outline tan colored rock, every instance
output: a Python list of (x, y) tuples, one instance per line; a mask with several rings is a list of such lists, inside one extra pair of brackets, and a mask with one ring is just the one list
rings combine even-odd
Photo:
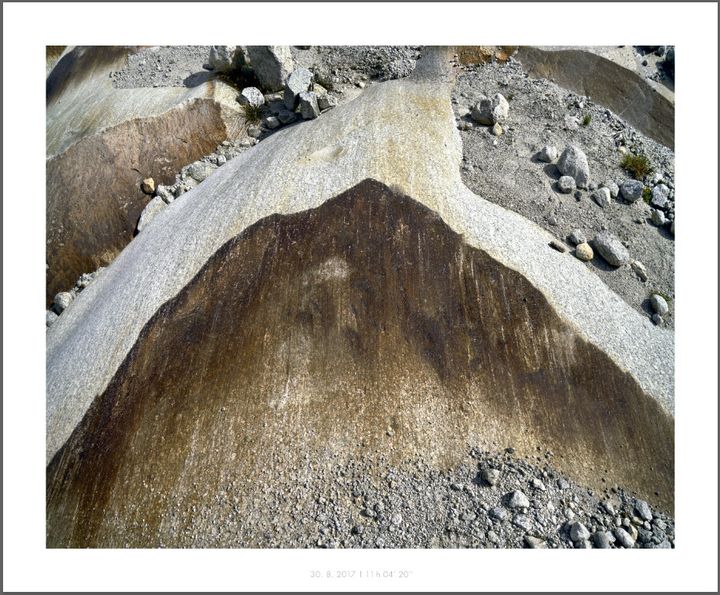
[(578, 244), (575, 250), (575, 254), (578, 259), (582, 261), (590, 261), (594, 257), (594, 253), (592, 248), (587, 242), (583, 242), (585, 243)]
[(145, 194), (152, 195), (155, 191), (155, 183), (153, 178), (147, 178), (142, 181), (141, 185), (141, 189)]

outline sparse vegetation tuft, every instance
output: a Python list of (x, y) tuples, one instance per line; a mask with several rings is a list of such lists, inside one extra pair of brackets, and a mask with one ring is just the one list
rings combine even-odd
[(262, 112), (261, 107), (249, 103), (243, 105), (241, 109), (246, 123), (250, 125), (256, 125), (260, 123), (262, 118)]
[(592, 116), (589, 114), (585, 114), (582, 121), (582, 125), (584, 126), (588, 126), (590, 123), (592, 119)]
[(621, 161), (620, 166), (636, 179), (641, 180), (646, 176), (653, 172), (653, 168), (645, 155), (634, 155), (629, 153), (624, 155)]
[(652, 193), (651, 189), (649, 187), (645, 187), (643, 188), (642, 197), (643, 201), (647, 204), (650, 204)]

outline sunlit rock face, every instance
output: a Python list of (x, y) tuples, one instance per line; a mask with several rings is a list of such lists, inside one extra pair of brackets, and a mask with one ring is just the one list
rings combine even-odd
[[(467, 243), (432, 210), (378, 182), (366, 180), (316, 208), (297, 213), (264, 217), (218, 249), (190, 282), (150, 318), (117, 372), (48, 467), (47, 525), (49, 546), (253, 546), (260, 537), (249, 532), (223, 530), (235, 510), (251, 511), (269, 471), (277, 486), (291, 481), (308, 459), (318, 463), (379, 457), (388, 465), (419, 458), (440, 468), (457, 463), (469, 446), (513, 445), (521, 454), (533, 455), (537, 446), (554, 451), (560, 469), (588, 485), (600, 487), (601, 479), (626, 486), (665, 507), (673, 505), (673, 418), (606, 355), (577, 334), (528, 280)], [(372, 473), (382, 474), (388, 468), (380, 464)]]
[(533, 78), (547, 78), (576, 93), (590, 97), (593, 101), (609, 108), (651, 138), (670, 148), (674, 148), (674, 108), (672, 103), (649, 85), (636, 73), (594, 53), (578, 50), (544, 50), (522, 45), (514, 55)]

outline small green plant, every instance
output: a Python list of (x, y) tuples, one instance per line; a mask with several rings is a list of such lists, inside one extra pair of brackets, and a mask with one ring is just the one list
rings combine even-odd
[(652, 192), (650, 188), (648, 187), (644, 187), (642, 193), (642, 197), (643, 201), (647, 204), (651, 204), (650, 203), (652, 196)]
[(585, 114), (582, 121), (582, 125), (584, 126), (588, 126), (590, 123), (592, 119), (592, 116), (589, 114)]
[(243, 105), (241, 109), (243, 116), (245, 120), (246, 124), (252, 125), (256, 125), (260, 123), (262, 118), (262, 112), (261, 107), (249, 103)]
[(636, 179), (641, 180), (646, 176), (652, 173), (654, 170), (646, 156), (642, 155), (635, 155), (628, 153), (623, 156), (620, 166)]
[(510, 92), (507, 96), (506, 98), (508, 102), (512, 101), (514, 98), (514, 93), (512, 92)]

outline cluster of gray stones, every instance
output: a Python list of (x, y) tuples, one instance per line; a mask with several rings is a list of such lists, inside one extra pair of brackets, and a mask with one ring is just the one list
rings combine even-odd
[[(590, 191), (592, 200), (601, 208), (607, 208), (614, 199), (630, 205), (642, 198), (652, 205), (650, 220), (655, 225), (667, 228), (674, 237), (674, 182), (670, 179), (665, 181), (660, 173), (650, 174), (642, 181), (631, 179), (617, 181), (609, 180), (598, 185), (592, 181), (589, 163), (586, 155), (580, 147), (569, 143), (561, 152), (554, 145), (544, 145), (534, 157), (542, 163), (554, 163), (561, 175), (555, 184), (561, 194), (573, 194), (578, 201), (582, 199), (582, 190)], [(589, 240), (581, 229), (575, 229), (567, 239), (574, 248), (573, 254), (582, 261), (587, 262), (592, 260), (597, 252), (608, 265), (617, 268), (628, 265), (641, 281), (646, 282), (648, 277), (646, 268), (641, 261), (632, 258), (625, 244), (608, 230), (602, 230)], [(472, 130), (476, 125), (487, 126), (491, 134), (498, 136), (504, 133), (503, 124), (509, 129), (509, 103), (501, 93), (496, 93), (491, 99), (483, 95), (472, 107), (457, 107), (457, 127), (461, 130)], [(649, 302), (653, 310), (652, 321), (661, 325), (669, 311), (667, 300), (658, 294), (652, 294)], [(622, 133), (614, 137), (621, 153), (628, 152), (628, 138)], [(567, 116), (566, 126), (575, 128), (581, 124), (575, 116)], [(561, 242), (553, 241), (551, 247), (564, 253), (567, 249)], [(583, 103), (579, 97), (574, 103), (582, 109)]]
[(138, 222), (136, 230), (139, 234), (157, 214), (179, 197), (201, 183), (217, 169), (245, 150), (253, 146), (281, 127), (299, 120), (313, 119), (337, 105), (337, 99), (315, 81), (314, 72), (302, 67), (292, 69), (293, 63), (287, 46), (263, 46), (243, 48), (232, 46), (212, 46), (208, 67), (221, 72), (228, 72), (247, 62), (247, 55), (252, 56), (256, 77), (270, 89), (278, 89), (278, 81), (282, 81), (282, 90), (263, 93), (258, 87), (247, 87), (242, 89), (238, 97), (238, 103), (258, 108), (264, 115), (261, 122), (246, 126), (246, 135), (235, 141), (225, 141), (212, 153), (184, 167), (177, 176), (174, 185), (156, 185), (151, 177), (142, 182), (142, 190), (153, 197), (143, 211)]
[[(591, 198), (599, 207), (604, 208), (610, 205), (612, 199), (622, 200), (627, 204), (631, 204), (643, 197), (648, 188), (643, 182), (633, 179), (622, 181), (620, 185), (613, 181), (607, 181), (597, 185), (590, 181), (590, 170), (586, 154), (576, 145), (568, 145), (559, 156), (557, 148), (547, 144), (535, 155), (540, 162), (554, 163), (562, 175), (557, 182), (558, 191), (566, 194), (577, 192), (576, 198), (580, 200), (581, 194), (575, 188), (592, 190)], [(643, 283), (648, 279), (647, 270), (641, 261), (632, 259), (626, 246), (615, 236), (606, 230), (597, 233), (593, 239), (589, 242), (582, 230), (576, 229), (569, 235), (568, 240), (575, 248), (574, 253), (577, 258), (586, 262), (594, 259), (595, 251), (612, 267), (629, 266)], [(666, 208), (670, 205), (670, 188), (662, 182), (662, 178), (656, 175), (651, 178), (655, 184), (652, 188), (650, 202), (657, 207)], [(653, 310), (652, 320), (656, 324), (662, 324), (665, 316), (669, 313), (669, 307), (665, 298), (658, 294), (651, 294), (650, 303)], [(653, 209), (651, 217), (652, 222), (659, 226), (669, 224), (670, 231), (674, 236), (674, 215), (671, 214), (672, 220), (666, 220), (661, 210)]]
[(55, 295), (52, 306), (46, 312), (46, 327), (50, 327), (66, 309), (79, 293), (93, 282), (104, 269), (106, 267), (100, 267), (92, 273), (83, 273), (79, 278), (74, 287), (67, 291), (61, 292)]
[[(193, 542), (194, 546), (349, 548), (529, 548), (534, 549), (587, 548), (634, 549), (675, 547), (674, 519), (619, 486), (609, 484), (606, 489), (595, 491), (577, 484), (554, 468), (555, 454), (539, 449), (535, 458), (519, 458), (510, 447), (500, 452), (471, 449), (467, 461), (442, 472), (421, 459), (391, 465), (382, 459), (316, 460), (311, 455), (287, 477), (260, 476), (247, 483), (241, 478), (217, 498), (218, 506), (228, 506), (227, 515), (218, 510), (229, 538)], [(242, 511), (227, 502), (239, 494), (252, 501), (252, 507)]]

